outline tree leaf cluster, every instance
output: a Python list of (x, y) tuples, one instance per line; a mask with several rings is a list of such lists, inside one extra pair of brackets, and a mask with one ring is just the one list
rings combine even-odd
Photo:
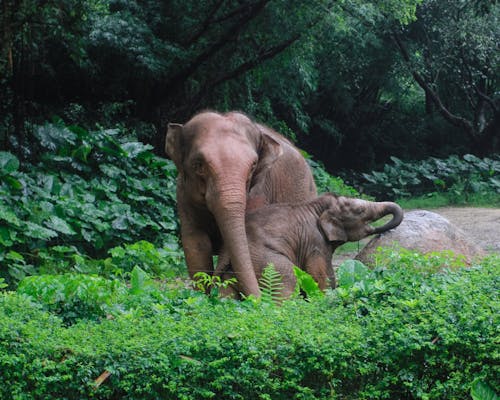
[(93, 130), (96, 123), (106, 126), (141, 126), (141, 138), (153, 145), (157, 154), (163, 154), (163, 138), (167, 122), (184, 122), (199, 109), (242, 110), (298, 141), (299, 145), (324, 163), (330, 171), (348, 168), (367, 171), (388, 160), (391, 154), (403, 159), (471, 153), (485, 155), (498, 151), (498, 93), (496, 37), (499, 5), (481, 1), (443, 2), (431, 0), (336, 1), (316, 0), (311, 2), (254, 0), (244, 2), (227, 0), (185, 1), (88, 0), (81, 2), (69, 0), (63, 2), (25, 0), (18, 2), (4, 1), (0, 36), (4, 39), (0, 51), (0, 106), (4, 116), (0, 125), (0, 143), (21, 158), (29, 158), (33, 123), (39, 124), (56, 113)]

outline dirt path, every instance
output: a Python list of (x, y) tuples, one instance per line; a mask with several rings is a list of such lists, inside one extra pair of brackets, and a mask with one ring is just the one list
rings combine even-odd
[(488, 252), (493, 252), (500, 253), (500, 209), (490, 208), (447, 207), (433, 210), (431, 211), (438, 213), (463, 230), (468, 235), (470, 235), (471, 240)]

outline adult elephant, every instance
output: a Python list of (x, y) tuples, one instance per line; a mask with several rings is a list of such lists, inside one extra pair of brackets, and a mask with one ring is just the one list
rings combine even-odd
[(272, 203), (296, 203), (313, 199), (316, 195), (316, 189), (310, 168), (298, 150), (286, 139), (266, 126), (251, 121), (246, 115), (236, 112), (222, 114), (214, 112), (201, 112), (190, 119), (185, 125), (169, 124), (166, 139), (166, 152), (178, 168), (177, 189), (177, 204), (181, 227), (181, 237), (189, 273), (192, 278), (197, 271), (210, 272), (214, 270), (212, 255), (218, 254), (223, 243), (229, 254), (233, 268), (243, 294), (259, 296), (260, 292), (256, 276), (251, 261), (245, 229), (245, 212)]

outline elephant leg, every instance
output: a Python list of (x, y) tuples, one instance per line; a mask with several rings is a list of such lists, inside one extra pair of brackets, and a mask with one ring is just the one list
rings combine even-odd
[[(314, 280), (318, 283), (319, 288), (324, 291), (328, 287), (335, 284), (334, 282), (331, 282), (332, 276), (335, 281), (333, 269), (331, 262), (332, 261), (317, 253), (312, 255), (306, 260), (306, 264), (304, 267), (305, 271), (312, 276)], [(328, 279), (330, 279), (330, 285), (328, 285)]]
[(221, 247), (217, 260), (217, 265), (214, 271), (213, 276), (221, 275), (221, 277), (224, 273), (229, 267), (231, 263), (230, 255), (228, 251), (224, 245)]
[[(219, 289), (219, 295), (222, 297), (231, 298), (241, 300), (241, 289), (238, 284), (238, 282), (235, 283)], [(226, 266), (227, 270), (220, 275), (222, 282), (235, 277), (235, 275), (230, 266)]]
[(212, 247), (212, 243), (208, 235), (203, 232), (200, 231), (196, 232), (181, 232), (182, 243), (186, 259), (189, 274), (192, 280), (196, 272), (204, 272), (210, 274), (213, 272)]

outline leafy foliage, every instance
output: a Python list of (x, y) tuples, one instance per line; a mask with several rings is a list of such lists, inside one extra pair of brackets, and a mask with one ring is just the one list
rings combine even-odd
[(297, 283), (296, 292), (302, 292), (306, 295), (306, 299), (310, 299), (316, 297), (322, 297), (324, 294), (319, 287), (317, 283), (312, 276), (303, 270), (295, 266), (294, 267), (294, 273), (297, 279)]
[(34, 276), (28, 277), (22, 280), (18, 288), (18, 293), (28, 295), (36, 301), (46, 306), (47, 310), (62, 317), (64, 324), (71, 324), (80, 319), (88, 319), (97, 321), (106, 316), (107, 309), (111, 308), (112, 300), (115, 300), (119, 292), (123, 292), (127, 289), (122, 282), (116, 280), (112, 281), (106, 279), (95, 275), (69, 274), (54, 275), (46, 275)]
[(277, 272), (273, 264), (268, 264), (262, 272), (262, 276), (259, 280), (259, 285), (261, 292), (261, 298), (263, 303), (269, 304), (280, 303), (283, 299), (282, 295), (283, 285), (282, 279), (281, 275)]
[(499, 142), (497, 138), (499, 113), (498, 80), (497, 66), (500, 60), (496, 47), (495, 41), (498, 31), (497, 23), (500, 8), (491, 2), (466, 0), (460, 3), (453, 1), (431, 1), (424, 2), (418, 10), (418, 20), (410, 26), (405, 36), (411, 39), (411, 48), (407, 48), (397, 33), (393, 34), (403, 59), (414, 80), (425, 93), (426, 109), (429, 114), (434, 112), (442, 117), (449, 124), (465, 133), (478, 151), (485, 153), (498, 151)]
[(204, 292), (210, 294), (210, 296), (217, 297), (221, 288), (226, 288), (231, 285), (235, 284), (237, 282), (236, 278), (230, 278), (223, 281), (221, 277), (216, 275), (211, 275), (205, 272), (198, 272), (193, 276), (194, 280), (195, 287)]
[(348, 185), (344, 182), (342, 178), (333, 176), (328, 173), (325, 169), (323, 164), (310, 158), (310, 156), (308, 156), (307, 160), (312, 169), (314, 179), (317, 186), (318, 193), (332, 192), (342, 196), (355, 197), (360, 196), (357, 190), (353, 187)]
[[(28, 297), (42, 306), (47, 311), (60, 317), (66, 327), (81, 321), (89, 321), (100, 322), (126, 315), (134, 315), (138, 318), (145, 315), (153, 315), (159, 311), (183, 301), (185, 295), (181, 293), (184, 289), (183, 283), (172, 283), (168, 291), (165, 284), (153, 278), (137, 265), (132, 271), (121, 279), (111, 279), (92, 274), (70, 273), (55, 275), (48, 274), (26, 277), (20, 283), (17, 289), (17, 293)], [(192, 291), (185, 289), (190, 296), (194, 295)]]
[[(164, 127), (167, 121), (183, 122), (196, 111), (205, 108), (243, 110), (291, 137), (297, 137), (300, 145), (322, 160), (330, 171), (345, 167), (369, 169), (392, 154), (403, 156), (414, 154), (417, 139), (421, 145), (430, 135), (448, 138), (447, 134), (428, 126), (429, 116), (415, 110), (424, 110), (422, 91), (410, 101), (406, 95), (408, 87), (399, 83), (409, 81), (408, 73), (400, 67), (395, 46), (388, 34), (391, 29), (417, 24), (416, 16), (425, 17), (420, 8), (431, 0), (328, 1), (316, 0), (312, 2), (251, 0), (244, 3), (234, 0), (172, 1), (167, 4), (159, 0), (143, 2), (134, 0), (39, 2), (32, 0), (5, 0), (0, 19), (0, 110), (4, 116), (0, 121), (0, 143), (23, 159), (30, 159), (34, 126), (57, 113), (67, 120), (95, 130), (95, 125), (141, 127), (141, 139), (153, 144), (157, 153), (163, 152)], [(488, 37), (495, 8), (487, 8), (469, 28), (478, 37)], [(436, 18), (424, 21), (440, 28), (450, 18), (438, 14)], [(429, 145), (417, 147), (425, 153), (434, 147)], [(480, 30), (481, 22), (487, 22), (488, 29)], [(461, 137), (455, 148), (464, 145)], [(401, 111), (410, 108), (402, 118)], [(480, 61), (489, 61), (485, 54)]]
[(363, 184), (367, 192), (376, 196), (386, 196), (390, 194), (395, 198), (414, 196), (436, 192), (446, 193), (453, 201), (467, 201), (469, 196), (476, 194), (491, 198), (492, 202), (497, 201), (500, 190), (500, 159), (497, 155), (490, 158), (479, 158), (469, 153), (462, 157), (452, 156), (446, 159), (431, 158), (416, 162), (405, 162), (395, 157), (391, 157), (392, 164), (385, 164), (383, 171), (375, 171), (363, 174), (365, 182)]
[[(117, 131), (105, 130), (90, 132), (75, 126), (66, 127), (59, 123), (40, 126), (35, 130), (39, 142), (33, 142), (33, 148), (40, 148), (38, 164), (23, 163), (21, 167), (18, 160), (12, 153), (0, 152), (0, 172), (3, 176), (0, 185), (0, 193), (4, 199), (0, 205), (0, 260), (5, 267), (1, 272), (5, 280), (16, 281), (39, 269), (49, 272), (62, 272), (68, 268), (83, 264), (82, 259), (103, 256), (113, 247), (112, 255), (116, 261), (127, 256), (128, 267), (123, 261), (121, 267), (124, 271), (131, 271), (135, 263), (139, 263), (147, 270), (160, 275), (170, 262), (180, 262), (177, 234), (178, 226), (175, 210), (175, 167), (169, 162), (152, 154), (150, 146), (131, 140), (117, 141)], [(125, 244), (139, 242), (133, 246)]]
[(471, 396), (473, 400), (495, 400), (499, 398), (494, 391), (486, 384), (479, 378), (476, 378), (472, 384), (471, 391)]
[[(479, 381), (491, 385), (498, 381), (499, 375), (496, 339), (500, 303), (498, 293), (500, 259), (493, 255), (472, 268), (437, 273), (417, 267), (427, 262), (415, 255), (412, 264), (405, 265), (395, 262), (371, 271), (360, 266), (344, 266), (342, 287), (306, 301), (296, 298), (282, 302), (281, 307), (270, 307), (251, 301), (218, 300), (187, 289), (163, 290), (159, 284), (138, 271), (132, 287), (100, 280), (86, 279), (67, 299), (87, 301), (87, 308), (74, 307), (73, 311), (84, 317), (68, 324), (51, 301), (53, 295), (43, 295), (42, 285), (35, 285), (39, 277), (29, 278), (20, 288), (29, 294), (3, 292), (0, 297), (0, 377), (4, 383), (0, 388), (0, 397), (7, 399), (22, 397), (42, 399), (93, 397), (103, 399), (122, 397), (199, 399), (204, 398), (263, 398), (282, 399), (367, 398), (468, 399), (472, 389), (476, 396), (480, 389)], [(85, 294), (94, 290), (95, 285), (113, 288), (102, 303), (102, 297)], [(70, 276), (60, 276), (57, 292), (78, 282)], [(56, 277), (51, 277), (47, 283), (50, 288), (56, 285)], [(103, 309), (114, 311), (103, 317)]]

